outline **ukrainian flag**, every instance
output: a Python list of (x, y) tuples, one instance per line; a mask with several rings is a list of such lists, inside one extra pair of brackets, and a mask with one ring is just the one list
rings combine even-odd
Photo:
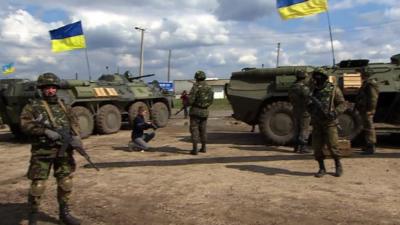
[(3, 66), (2, 67), (2, 71), (3, 75), (7, 75), (12, 73), (16, 71), (15, 70), (14, 63), (10, 63), (8, 64), (7, 64)]
[(51, 39), (52, 47), (52, 51), (55, 52), (60, 52), (72, 50), (77, 49), (86, 48), (86, 43), (82, 28), (81, 21), (77, 21), (79, 22), (72, 23), (54, 30), (49, 31)]
[(328, 9), (328, 1), (326, 0), (277, 0), (277, 7), (282, 19), (287, 19), (298, 18), (323, 12), (327, 11)]

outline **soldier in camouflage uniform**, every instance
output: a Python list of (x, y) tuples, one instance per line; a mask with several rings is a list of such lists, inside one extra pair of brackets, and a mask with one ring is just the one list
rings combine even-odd
[(200, 152), (206, 153), (207, 130), (206, 132), (208, 113), (209, 115), (208, 108), (213, 102), (213, 92), (211, 86), (207, 85), (205, 80), (207, 75), (202, 71), (197, 71), (195, 74), (195, 78), (196, 82), (193, 86), (190, 92), (189, 97), (189, 102), (190, 110), (189, 114), (190, 118), (190, 129), (193, 148), (190, 154), (197, 155), (198, 153), (197, 145), (200, 140), (201, 146)]
[(297, 80), (292, 86), (289, 91), (289, 97), (291, 102), (293, 106), (293, 113), (295, 118), (296, 132), (297, 137), (295, 141), (294, 152), (305, 153), (309, 153), (307, 146), (310, 128), (310, 123), (311, 119), (310, 115), (307, 110), (308, 98), (310, 94), (309, 81), (306, 73), (302, 71), (297, 71), (296, 76)]
[(373, 119), (377, 105), (379, 94), (379, 90), (377, 82), (375, 79), (368, 79), (371, 75), (371, 71), (367, 68), (357, 70), (361, 73), (361, 75), (363, 82), (358, 94), (356, 98), (356, 103), (355, 107), (360, 113), (362, 121), (365, 140), (365, 145), (362, 150), (363, 150), (363, 154), (375, 154), (376, 135), (375, 130), (373, 123)]
[[(51, 73), (46, 73), (39, 76), (36, 87), (42, 91), (42, 99), (34, 99), (28, 104), (24, 108), (21, 114), (21, 126), (24, 132), (33, 137), (33, 141), (31, 149), (31, 158), (28, 173), (28, 179), (32, 180), (28, 198), (28, 202), (30, 207), (29, 218), (29, 225), (36, 225), (41, 198), (45, 190), (45, 185), (52, 167), (54, 171), (54, 175), (57, 180), (57, 198), (59, 205), (59, 218), (62, 223), (68, 225), (80, 225), (79, 220), (70, 214), (69, 205), (70, 198), (72, 191), (72, 174), (75, 170), (76, 165), (73, 156), (72, 147), (83, 146), (79, 136), (79, 126), (77, 117), (75, 116), (70, 107), (65, 105), (57, 96), (57, 90), (60, 85), (60, 81), (58, 77)], [(74, 134), (72, 142), (70, 143), (71, 147), (64, 152), (59, 152), (63, 140), (60, 134), (54, 130), (59, 128), (64, 128), (69, 129)]]
[(319, 171), (314, 175), (317, 177), (323, 177), (326, 173), (326, 169), (324, 163), (325, 156), (323, 152), (323, 149), (326, 145), (331, 154), (331, 155), (335, 162), (335, 176), (340, 177), (343, 172), (342, 166), (340, 160), (340, 153), (338, 147), (338, 123), (337, 116), (345, 111), (345, 101), (341, 90), (335, 85), (328, 81), (328, 75), (326, 71), (322, 69), (317, 69), (313, 72), (314, 88), (310, 97), (309, 111), (311, 115), (311, 123), (313, 127), (312, 136), (312, 144), (314, 151), (314, 155), (319, 164)]

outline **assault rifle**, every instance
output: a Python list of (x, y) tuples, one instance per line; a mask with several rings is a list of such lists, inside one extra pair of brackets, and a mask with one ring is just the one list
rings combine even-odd
[(56, 141), (57, 144), (61, 146), (61, 147), (57, 153), (57, 156), (64, 156), (64, 155), (66, 151), (70, 146), (74, 148), (79, 154), (83, 156), (90, 165), (98, 171), (99, 171), (99, 169), (91, 160), (85, 149), (84, 150), (82, 146), (71, 146), (72, 136), (70, 130), (67, 128), (63, 128), (53, 129), (48, 121), (44, 118), (42, 114), (40, 114), (35, 120), (35, 122), (39, 123), (45, 127), (45, 128), (50, 129), (56, 132), (60, 135), (62, 139), (58, 141)]
[(317, 108), (318, 112), (322, 114), (326, 119), (332, 119), (337, 116), (332, 116), (331, 112), (333, 112), (334, 103), (336, 91), (337, 86), (335, 84), (333, 90), (333, 91), (329, 102), (328, 111), (324, 110), (324, 106), (323, 106), (322, 102), (312, 95), (312, 92), (310, 92), (309, 96), (308, 96), (311, 101), (311, 105), (313, 105)]
[(309, 98), (311, 102), (310, 106), (311, 105), (317, 109), (318, 111), (318, 113), (322, 114), (324, 118), (328, 119), (329, 118), (330, 118), (329, 114), (324, 109), (322, 102), (320, 101), (315, 97), (310, 94), (309, 97)]
[(58, 152), (57, 154), (58, 156), (62, 156), (66, 153), (65, 152), (70, 146), (75, 150), (82, 156), (83, 156), (90, 165), (98, 171), (99, 171), (99, 168), (91, 161), (90, 157), (87, 153), (86, 151), (81, 145), (77, 146), (72, 146), (71, 143), (73, 139), (73, 138), (69, 129), (67, 128), (58, 128), (60, 129), (56, 129), (55, 132), (59, 133), (62, 139), (59, 144), (61, 145), (61, 147)]

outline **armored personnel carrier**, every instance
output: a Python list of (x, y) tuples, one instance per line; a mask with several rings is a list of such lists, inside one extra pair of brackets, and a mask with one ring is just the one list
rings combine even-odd
[[(153, 75), (147, 75), (136, 77), (131, 77), (128, 73), (123, 74), (109, 74), (103, 75), (96, 81), (74, 80), (63, 80), (61, 87), (58, 92), (58, 96), (73, 107), (73, 111), (78, 115), (82, 137), (88, 137), (94, 132), (101, 134), (111, 134), (119, 131), (123, 122), (132, 122), (136, 114), (139, 107), (142, 106), (150, 112), (148, 116), (158, 127), (162, 127), (166, 126), (171, 113), (171, 108), (172, 96), (164, 91), (156, 85), (149, 85), (140, 78), (155, 76)], [(0, 87), (2, 87), (0, 94), (0, 115), (16, 136), (22, 135), (19, 125), (19, 116), (24, 106), (28, 103), (29, 99), (37, 97), (40, 93), (36, 89), (36, 82), (19, 79), (11, 80), (0, 80)]]
[[(295, 136), (294, 122), (292, 111), (292, 106), (289, 101), (288, 96), (288, 90), (296, 79), (295, 75), (297, 71), (311, 72), (314, 68), (309, 66), (286, 66), (275, 68), (246, 68), (241, 71), (232, 73), (231, 82), (225, 86), (228, 99), (232, 106), (233, 110), (233, 117), (250, 125), (259, 125), (260, 131), (266, 139), (268, 143), (281, 145), (290, 144), (293, 140)], [(354, 109), (354, 100), (362, 83), (360, 74), (356, 72), (356, 69), (368, 66), (373, 70), (373, 76), (369, 79), (375, 79), (378, 81), (380, 92), (376, 114), (374, 119), (376, 128), (378, 134), (385, 134), (400, 133), (400, 55), (396, 55), (391, 58), (391, 63), (371, 63), (366, 59), (342, 61), (334, 67), (325, 67), (328, 71), (330, 76), (330, 80), (336, 83), (343, 91), (348, 107), (345, 113), (339, 116), (339, 136), (353, 140), (361, 132), (362, 128), (361, 120), (358, 112)]]

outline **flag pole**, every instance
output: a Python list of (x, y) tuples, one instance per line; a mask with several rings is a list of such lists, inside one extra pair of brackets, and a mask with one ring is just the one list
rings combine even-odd
[(330, 36), (331, 48), (332, 55), (333, 65), (334, 66), (336, 65), (335, 56), (334, 46), (333, 41), (333, 37), (332, 33), (331, 22), (330, 17), (329, 10), (326, 10), (326, 13), (328, 21), (329, 32)]
[(85, 53), (87, 65), (89, 76), (89, 81), (93, 80), (91, 78), (91, 73), (89, 61), (88, 52), (86, 46), (85, 48)]

